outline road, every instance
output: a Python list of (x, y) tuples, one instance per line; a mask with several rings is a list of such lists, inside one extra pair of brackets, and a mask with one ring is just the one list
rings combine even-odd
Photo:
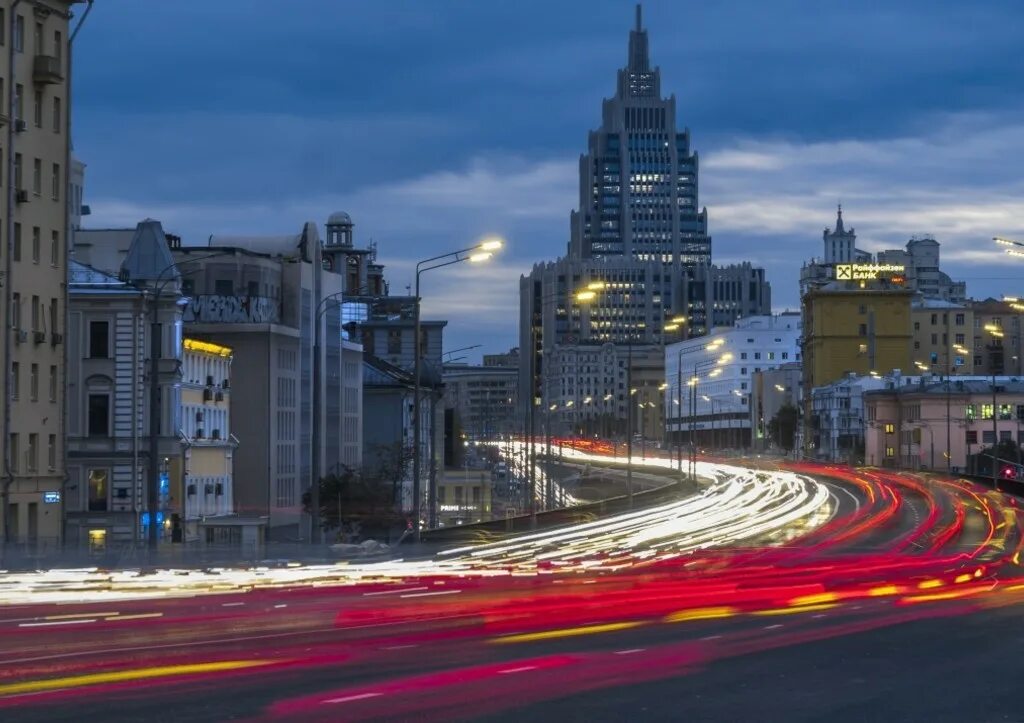
[(1014, 500), (960, 481), (878, 471), (801, 465), (754, 470), (703, 462), (704, 491), (699, 495), (589, 523), (448, 551), (432, 560), (258, 570), (134, 572), (66, 571), (0, 577), (0, 717), (12, 720), (429, 720), (487, 719), (622, 720), (1024, 720), (1013, 685), (1024, 589), (1022, 520)]

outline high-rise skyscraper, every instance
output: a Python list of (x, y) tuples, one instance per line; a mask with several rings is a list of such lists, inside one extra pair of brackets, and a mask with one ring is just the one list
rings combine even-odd
[[(705, 334), (712, 325), (730, 325), (742, 316), (770, 314), (770, 288), (763, 271), (746, 264), (712, 267), (706, 210), (698, 207), (698, 155), (691, 150), (689, 129), (678, 130), (675, 96), (662, 97), (660, 69), (651, 65), (647, 35), (638, 5), (635, 26), (630, 32), (626, 65), (618, 71), (614, 96), (603, 100), (601, 126), (588, 134), (587, 151), (580, 158), (579, 205), (570, 215), (570, 236), (567, 256), (552, 262), (539, 263), (521, 280), (520, 387), (524, 407), (552, 410), (559, 405), (604, 405), (605, 412), (621, 419), (632, 406), (614, 375), (601, 375), (600, 390), (575, 383), (592, 372), (588, 361), (602, 344), (629, 345), (620, 356), (623, 364), (651, 353), (660, 358), (663, 343)], [(594, 283), (602, 287), (587, 303), (577, 303), (574, 293)], [(578, 353), (559, 354), (559, 347), (578, 347)]]
[(707, 210), (698, 210), (698, 157), (690, 148), (689, 130), (677, 131), (675, 97), (661, 98), (660, 69), (650, 65), (647, 31), (642, 28), (641, 7), (636, 8), (636, 27), (630, 32), (627, 65), (618, 71), (616, 94), (603, 102), (601, 127), (589, 134), (587, 153), (580, 158), (580, 189), (579, 210), (572, 213), (569, 255), (573, 260), (626, 258), (659, 262), (677, 275), (682, 268), (711, 262), (711, 243), (707, 233)]

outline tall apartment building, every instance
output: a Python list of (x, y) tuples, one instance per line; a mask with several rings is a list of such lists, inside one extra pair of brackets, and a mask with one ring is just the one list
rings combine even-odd
[[(675, 96), (662, 97), (660, 70), (651, 65), (648, 40), (638, 5), (635, 28), (630, 32), (626, 66), (618, 71), (615, 94), (603, 101), (600, 127), (588, 134), (587, 151), (579, 160), (579, 207), (570, 214), (570, 238), (567, 255), (553, 262), (537, 264), (520, 282), (521, 398), (538, 406), (550, 404), (541, 382), (544, 377), (544, 356), (559, 344), (604, 343), (644, 345), (658, 344), (681, 335), (673, 327), (673, 319), (684, 317), (682, 336), (701, 336), (714, 324), (731, 323), (743, 316), (771, 313), (771, 297), (763, 271), (745, 264), (723, 267), (712, 266), (707, 214), (698, 204), (699, 161), (687, 129), (678, 130)], [(573, 293), (596, 281), (605, 286), (587, 305), (575, 304)]]
[[(66, 0), (35, 0), (29, 3), (0, 0), (0, 187), (5, 195), (0, 227), (0, 318), (7, 320), (0, 344), (0, 361), (4, 370), (4, 408), (0, 420), (0, 437), (3, 441), (0, 526), (4, 542), (56, 542), (60, 539), (62, 512), (60, 493), (65, 477), (65, 354), (68, 215), (66, 198), (69, 145), (70, 66), (69, 21), (73, 2)], [(45, 378), (56, 368), (56, 394), (33, 395), (29, 389), (33, 368)]]

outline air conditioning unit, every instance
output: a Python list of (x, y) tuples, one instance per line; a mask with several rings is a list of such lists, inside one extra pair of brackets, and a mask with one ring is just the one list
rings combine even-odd
[(21, 189), (17, 189), (15, 195), (15, 199), (17, 203), (24, 203), (28, 201), (28, 194), (27, 190)]
[(19, 133), (27, 131), (27, 124), (25, 120), (21, 119), (16, 119), (14, 123), (14, 127), (15, 131)]
[(34, 331), (33, 335), (35, 344), (40, 344), (45, 343), (46, 339), (46, 333), (43, 331)]
[(28, 333), (26, 330), (17, 329), (15, 332), (15, 337), (16, 343), (23, 343), (27, 342), (28, 338)]
[(55, 332), (51, 334), (51, 344), (54, 346), (61, 344), (63, 340), (63, 334)]

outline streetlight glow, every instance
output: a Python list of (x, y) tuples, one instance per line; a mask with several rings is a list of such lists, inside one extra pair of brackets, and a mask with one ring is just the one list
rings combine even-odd
[(595, 291), (602, 290), (606, 288), (606, 283), (602, 281), (594, 281), (587, 284), (587, 290)]
[(477, 263), (485, 261), (489, 259), (493, 256), (493, 253), (488, 251), (481, 251), (471, 254), (467, 259), (472, 263)]
[(502, 248), (504, 242), (500, 239), (494, 238), (496, 239), (489, 239), (482, 242), (478, 247), (481, 251), (494, 251)]
[(595, 291), (589, 290), (585, 290), (576, 293), (575, 298), (578, 301), (590, 301), (596, 298), (597, 295)]

